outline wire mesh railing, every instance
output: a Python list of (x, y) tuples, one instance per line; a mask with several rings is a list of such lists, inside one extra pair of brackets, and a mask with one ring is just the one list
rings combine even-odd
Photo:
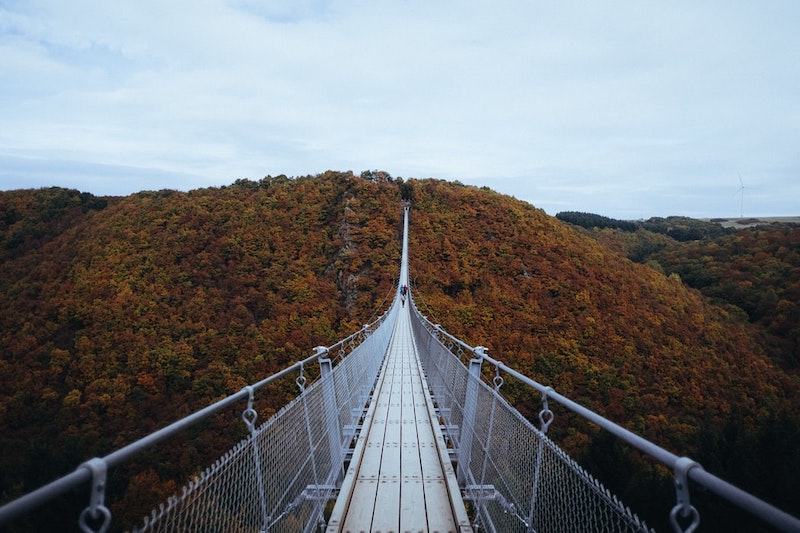
[[(692, 459), (678, 456), (631, 432), (488, 356), (484, 347), (471, 347), (427, 319), (413, 305), (412, 324), (425, 372), (453, 446), (457, 451), (457, 471), (466, 496), (474, 504), (476, 525), (492, 531), (650, 531), (646, 524), (545, 435), (554, 415), (547, 405), (551, 401), (558, 403), (674, 471), (676, 502), (669, 515), (669, 522), (675, 532), (695, 532), (700, 524), (700, 514), (690, 501), (689, 486), (690, 480), (706, 491), (722, 498), (781, 531), (800, 531), (799, 519), (707, 472)], [(499, 393), (504, 374), (542, 393), (542, 406), (538, 429), (506, 402)], [(484, 362), (496, 371), (490, 385), (481, 380), (481, 368)], [(469, 358), (469, 368), (461, 361)]]
[[(136, 532), (231, 531), (310, 532), (324, 525), (323, 511), (342, 478), (345, 456), (357, 430), (358, 422), (377, 376), (390, 339), (396, 305), (387, 314), (390, 318), (363, 338), (357, 346), (352, 346), (349, 339), (330, 348), (319, 347), (316, 354), (321, 366), (321, 378), (306, 388), (301, 374), (297, 381), (302, 394), (259, 427), (250, 400), (243, 416), (251, 435), (163, 505), (152, 512)], [(345, 358), (341, 351), (347, 345), (353, 349)], [(339, 364), (333, 367), (330, 355), (334, 355)]]
[(508, 532), (520, 531), (555, 532), (594, 531), (627, 532), (651, 531), (640, 519), (509, 404), (496, 390), (502, 385), (502, 377), (496, 376), (492, 386), (480, 380), (481, 359), (476, 356), (468, 369), (457, 355), (459, 349), (468, 348), (467, 355), (473, 355), (473, 348), (450, 341), (451, 349), (442, 342), (451, 340), (444, 333), (415, 313), (412, 322), (422, 364), (427, 376), (429, 386), (457, 455), (457, 475), (467, 500), (471, 502), (474, 510), (473, 523), (484, 530)]

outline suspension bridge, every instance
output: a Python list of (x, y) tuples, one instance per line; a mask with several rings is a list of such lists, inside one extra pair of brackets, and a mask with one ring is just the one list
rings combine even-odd
[[(109, 471), (160, 442), (233, 405), (245, 404), (241, 417), (250, 435), (137, 524), (114, 524), (114, 528), (143, 532), (196, 531), (311, 532), (499, 532), (652, 531), (649, 526), (546, 436), (554, 417), (550, 404), (557, 403), (597, 425), (674, 471), (675, 499), (668, 518), (675, 532), (696, 531), (701, 515), (691, 502), (690, 483), (747, 511), (781, 531), (800, 531), (799, 520), (709, 473), (693, 460), (667, 451), (490, 357), (484, 347), (472, 347), (426, 319), (418, 310), (408, 286), (408, 254), (409, 210), (405, 207), (402, 255), (396, 295), (389, 309), (379, 319), (330, 347), (316, 347), (313, 355), (226, 398), (102, 458), (90, 459), (70, 474), (0, 507), (0, 527), (81, 486), (88, 487), (86, 508), (75, 518), (82, 531), (108, 531), (113, 519), (104, 499)], [(301, 393), (276, 414), (260, 424), (253, 402), (259, 392), (286, 376), (293, 376)], [(508, 375), (541, 394), (542, 404), (537, 423), (530, 422), (505, 401), (500, 392)], [(319, 378), (308, 384), (306, 370), (318, 364)], [(494, 378), (483, 378), (483, 368), (494, 370)]]

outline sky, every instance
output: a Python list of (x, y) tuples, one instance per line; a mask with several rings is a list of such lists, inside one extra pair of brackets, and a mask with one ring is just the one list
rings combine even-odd
[(61, 186), (101, 195), (126, 195), (143, 190), (188, 190), (274, 175), (302, 176), (332, 170), (382, 170), (400, 178), (435, 178), (482, 186), (525, 200), (549, 213), (585, 211), (623, 219), (676, 215), (699, 217), (800, 216), (800, 2), (793, 0), (615, 1), (523, 0), (135, 0), (0, 0), (0, 190)]

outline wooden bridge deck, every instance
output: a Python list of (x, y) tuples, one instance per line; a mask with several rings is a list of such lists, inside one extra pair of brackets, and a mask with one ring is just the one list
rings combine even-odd
[(328, 524), (327, 532), (383, 532), (472, 532), (465, 508), (420, 366), (410, 324), (409, 309), (406, 305), (400, 311), (387, 355), (349, 468)]

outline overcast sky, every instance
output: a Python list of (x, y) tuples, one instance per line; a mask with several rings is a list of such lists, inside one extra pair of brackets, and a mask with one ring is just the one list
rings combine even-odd
[(308, 175), (325, 171), (382, 169), (394, 176), (456, 180), (510, 194), (554, 214), (566, 210), (588, 211), (618, 218), (682, 215), (701, 217), (800, 215), (800, 1), (706, 0), (702, 1), (440, 0), (228, 0), (32, 1), (0, 0), (0, 190), (58, 185), (102, 195), (126, 195), (136, 191), (168, 188), (182, 190), (230, 184), (238, 178), (259, 179), (266, 175)]

